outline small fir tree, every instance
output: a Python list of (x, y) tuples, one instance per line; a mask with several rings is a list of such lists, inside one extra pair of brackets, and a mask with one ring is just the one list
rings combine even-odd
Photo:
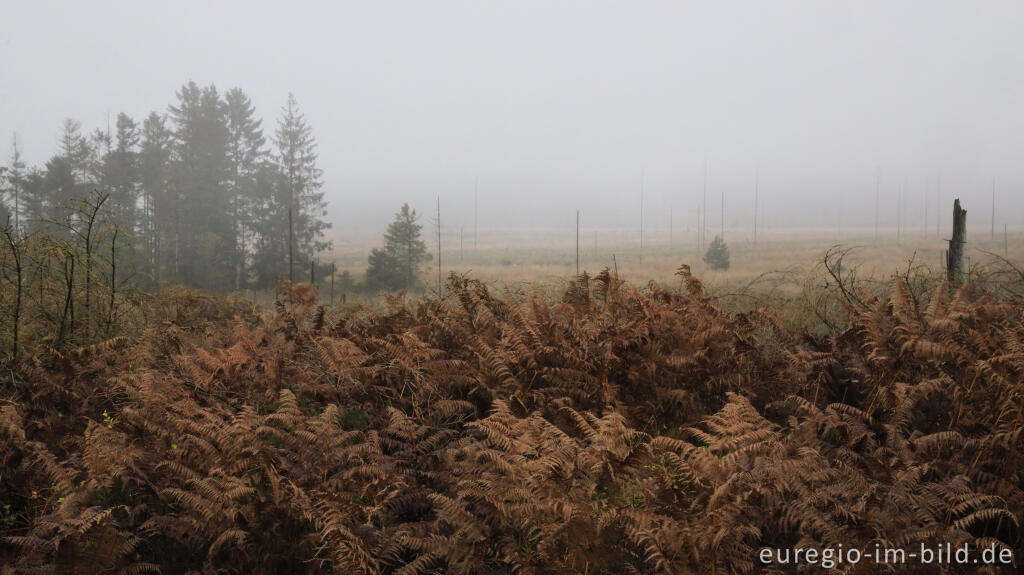
[(711, 269), (718, 270), (728, 270), (730, 266), (730, 257), (727, 245), (721, 237), (716, 235), (703, 258), (704, 262), (709, 265)]
[(420, 237), (422, 226), (417, 223), (418, 214), (405, 203), (400, 209), (384, 236), (385, 244), (384, 248), (376, 248), (371, 251), (366, 276), (366, 283), (368, 288), (389, 290), (404, 289), (412, 289), (416, 284), (422, 264), (431, 260), (425, 243)]

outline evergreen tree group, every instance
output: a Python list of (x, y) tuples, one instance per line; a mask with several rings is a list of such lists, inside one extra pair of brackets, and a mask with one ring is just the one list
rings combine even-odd
[(140, 123), (123, 113), (117, 115), (113, 127), (84, 134), (78, 121), (66, 119), (60, 128), (58, 152), (41, 167), (27, 167), (16, 136), (8, 163), (0, 172), (0, 229), (8, 225), (16, 234), (69, 233), (77, 202), (96, 189), (109, 196), (107, 217), (119, 228), (125, 262), (119, 263), (140, 287), (156, 288), (176, 284), (221, 291), (271, 287), (276, 280), (309, 268), (318, 252), (328, 249), (326, 207), (313, 132), (290, 93), (268, 147), (262, 123), (249, 97), (237, 87), (221, 95), (215, 87), (188, 82), (176, 93), (177, 101), (164, 113), (153, 111)]

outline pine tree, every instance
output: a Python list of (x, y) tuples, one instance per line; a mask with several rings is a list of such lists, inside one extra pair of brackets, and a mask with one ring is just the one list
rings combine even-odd
[(368, 288), (389, 290), (404, 289), (411, 289), (416, 286), (422, 264), (432, 259), (424, 242), (420, 237), (422, 226), (417, 222), (418, 214), (405, 202), (384, 235), (385, 244), (383, 248), (373, 248), (368, 259), (369, 264), (366, 274), (366, 284)]

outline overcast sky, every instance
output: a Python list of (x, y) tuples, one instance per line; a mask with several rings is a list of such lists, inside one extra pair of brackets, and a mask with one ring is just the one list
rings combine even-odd
[(16, 131), (29, 162), (40, 165), (55, 151), (61, 119), (72, 116), (89, 132), (122, 111), (140, 119), (153, 110), (165, 111), (185, 81), (246, 90), (270, 133), (288, 93), (293, 91), (315, 132), (332, 220), (341, 228), (383, 225), (403, 200), (428, 210), (440, 194), (444, 219), (453, 225), (471, 225), (474, 179), (479, 178), (480, 226), (572, 226), (577, 207), (590, 225), (629, 226), (638, 223), (640, 188), (644, 186), (649, 222), (661, 225), (670, 206), (683, 222), (700, 202), (705, 158), (709, 166), (710, 220), (718, 222), (718, 193), (726, 192), (727, 226), (749, 225), (756, 171), (767, 224), (873, 226), (875, 170), (880, 167), (883, 225), (893, 224), (898, 186), (906, 189), (909, 219), (922, 220), (927, 195), (933, 219), (939, 180), (944, 199), (961, 196), (975, 225), (989, 224), (991, 185), (995, 177), (999, 222), (1024, 223), (1024, 2), (862, 2), (560, 2), (556, 1), (462, 2), (57, 2), (0, 0), (0, 150), (5, 164)]

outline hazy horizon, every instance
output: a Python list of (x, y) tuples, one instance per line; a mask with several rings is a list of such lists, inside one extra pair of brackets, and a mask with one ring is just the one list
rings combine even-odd
[(294, 93), (317, 138), (330, 219), (337, 228), (384, 226), (404, 200), (431, 216), (439, 195), (446, 227), (472, 226), (474, 182), (478, 181), (480, 227), (571, 226), (578, 208), (588, 226), (638, 227), (642, 186), (647, 224), (656, 228), (671, 208), (680, 227), (690, 225), (702, 196), (704, 165), (708, 165), (709, 229), (718, 229), (721, 192), (726, 194), (726, 227), (749, 227), (757, 172), (763, 226), (866, 227), (874, 224), (876, 168), (881, 174), (881, 226), (894, 226), (898, 189), (905, 189), (906, 221), (914, 227), (940, 205), (947, 224), (952, 196), (963, 198), (973, 230), (989, 228), (992, 180), (997, 188), (997, 225), (1022, 223), (1020, 151), (1024, 150), (1024, 42), (1019, 34), (1024, 5), (1013, 2), (814, 3), (810, 2), (648, 3), (303, 3), (147, 4), (108, 1), (94, 6), (1, 0), (0, 16), (10, 24), (0, 31), (0, 164), (7, 164), (15, 131), (29, 165), (41, 165), (55, 152), (61, 120), (74, 117), (87, 133), (122, 111), (140, 120), (153, 109), (164, 113), (186, 81), (246, 90), (270, 135), (289, 91)]

